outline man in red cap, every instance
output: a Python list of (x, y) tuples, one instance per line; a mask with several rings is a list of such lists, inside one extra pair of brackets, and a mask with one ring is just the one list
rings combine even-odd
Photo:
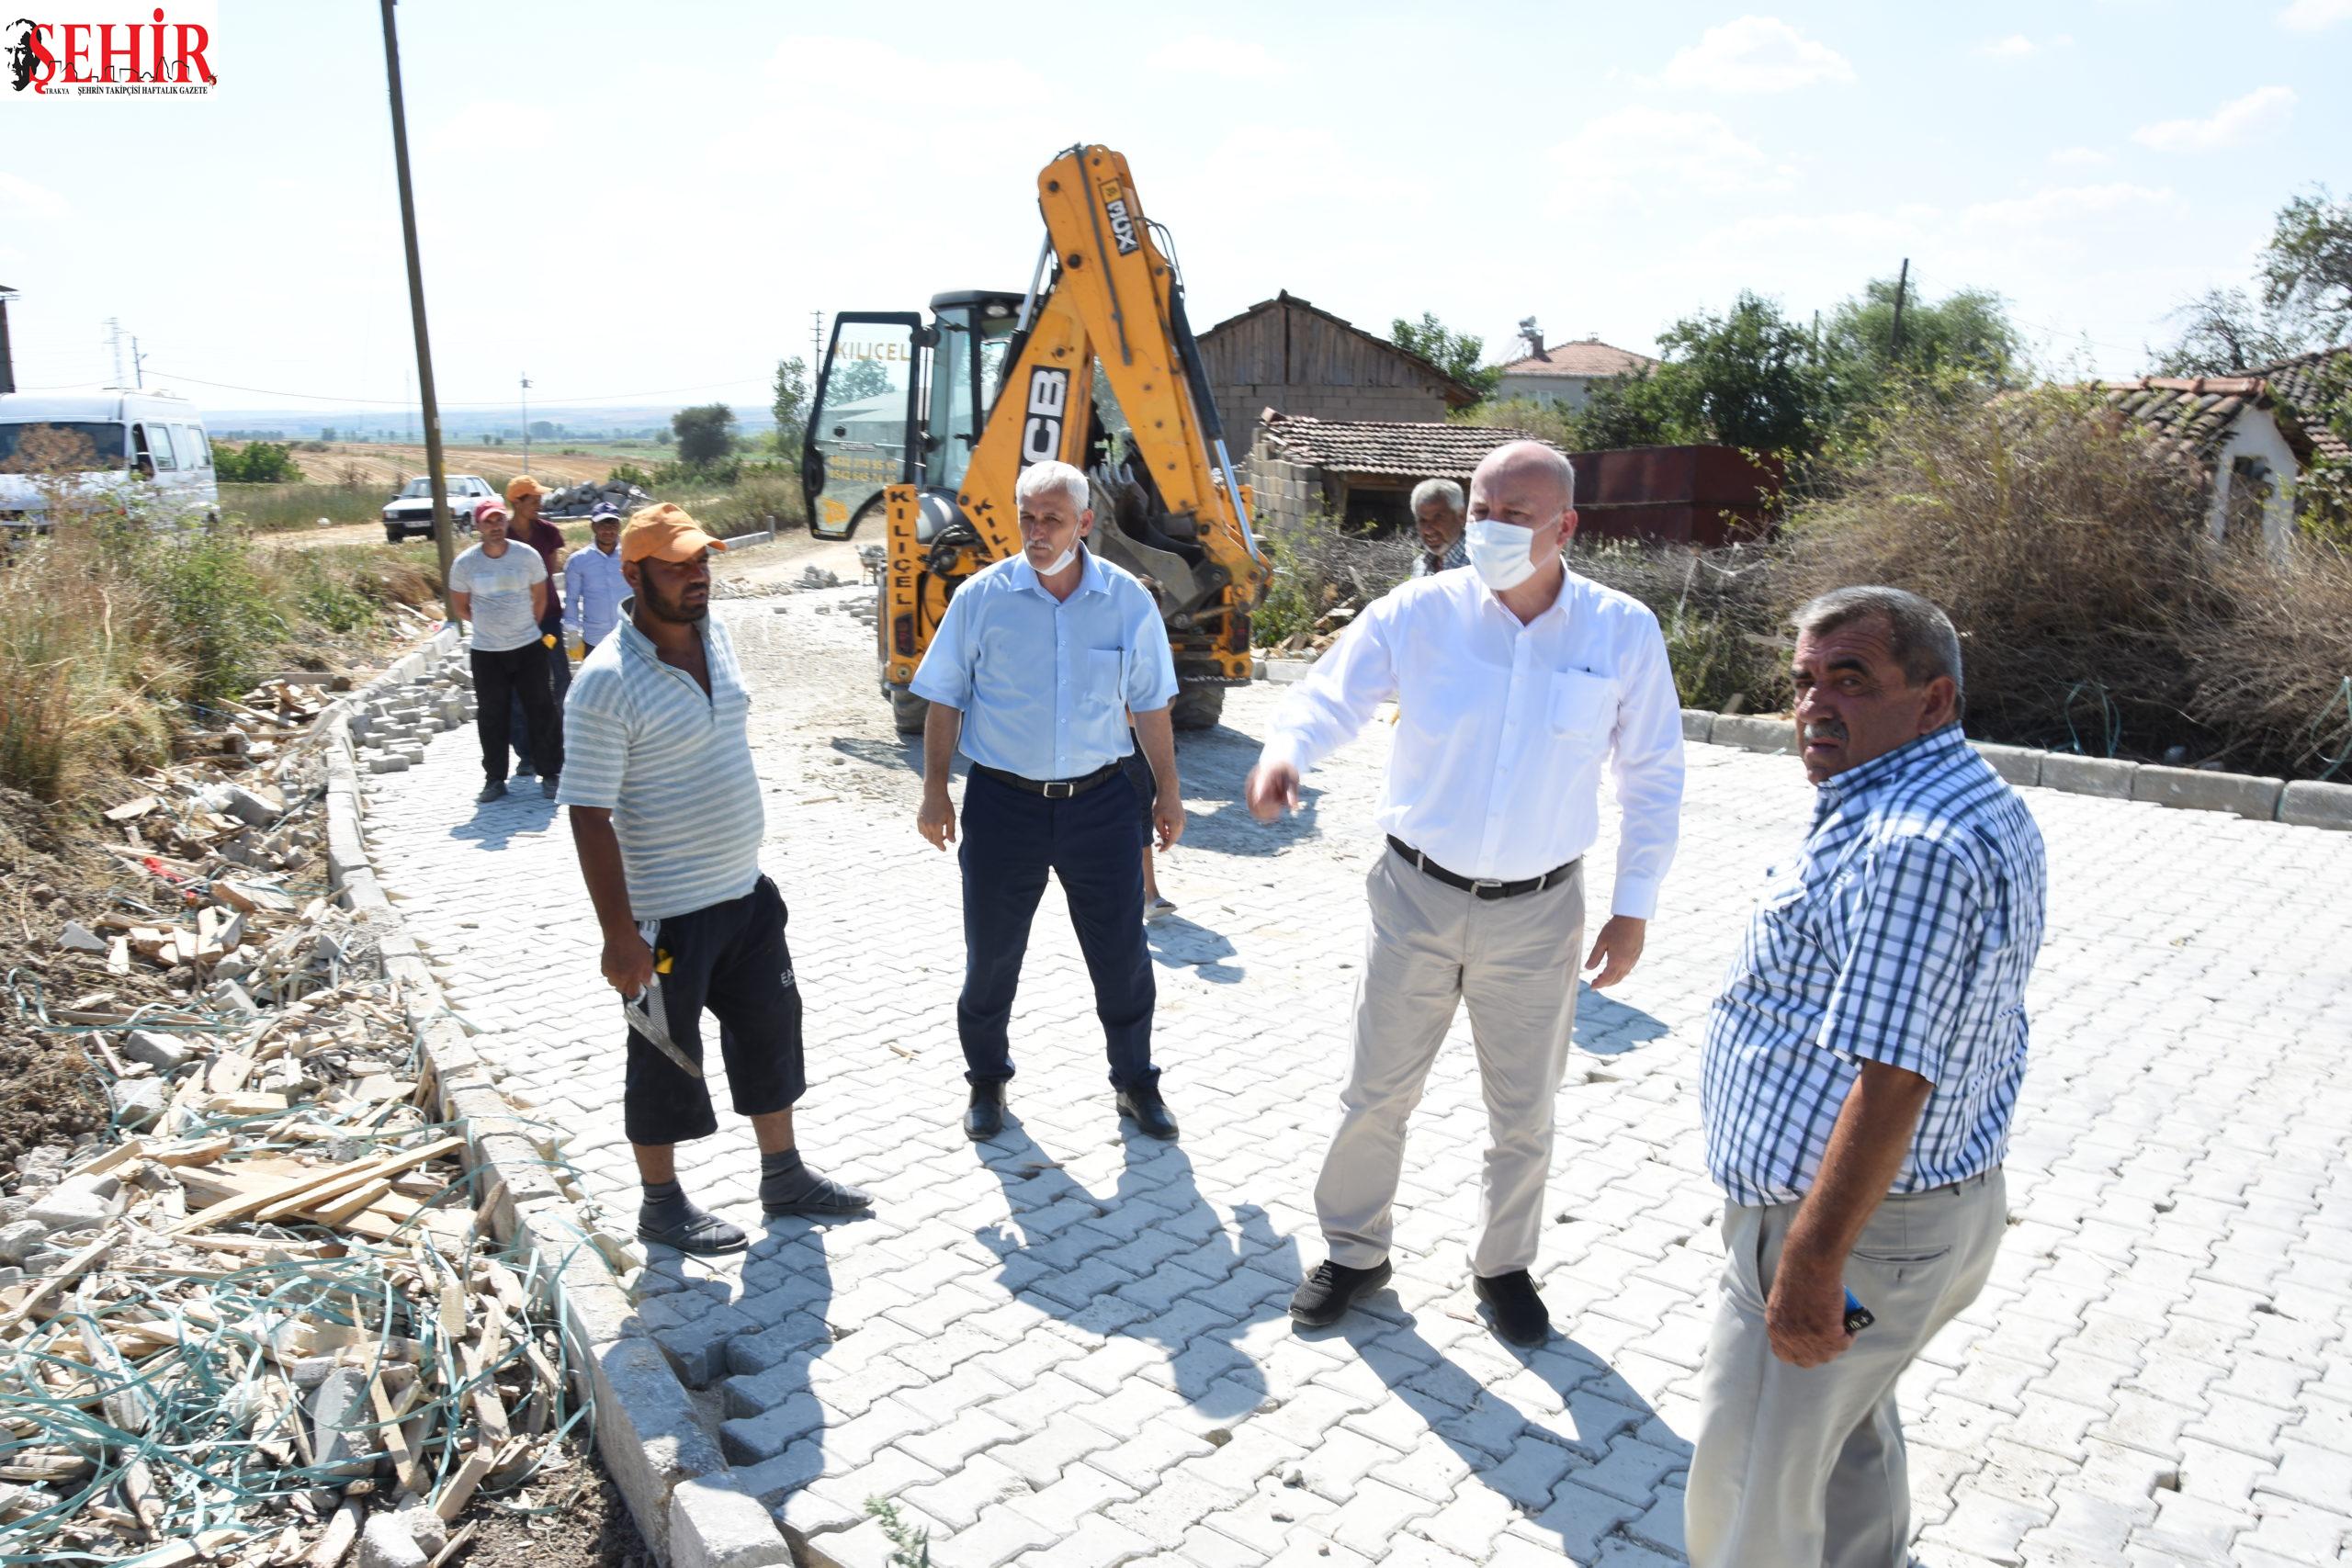
[[(546, 604), (537, 623), (548, 668), (548, 679), (559, 734), (571, 675), (571, 663), (563, 644), (564, 594), (557, 585), (566, 568), (568, 554), (561, 528), (538, 514), (548, 489), (527, 473), (509, 480), (504, 492), (512, 516), (508, 531), (511, 538), (529, 546), (540, 558), (547, 572)], [(551, 777), (528, 743), (528, 732), (517, 707), (512, 728), (518, 776), (526, 776), (537, 771)]]
[[(762, 1156), (761, 1202), (766, 1214), (835, 1215), (865, 1210), (868, 1196), (806, 1168), (797, 1148), (792, 1107), (805, 1089), (800, 1002), (785, 934), (786, 910), (779, 890), (758, 865), (764, 815), (747, 737), (748, 694), (724, 627), (709, 617), (709, 551), (726, 548), (680, 508), (664, 502), (637, 512), (620, 536), (621, 574), (633, 593), (616, 629), (584, 660), (570, 693), (568, 750), (559, 802), (569, 808), (584, 879), (604, 934), (602, 974), (624, 998), (636, 998), (659, 972), (662, 1015), (673, 1043), (696, 1063), (702, 1061), (701, 1016), (706, 1008), (720, 1020), (719, 1044), (735, 1110), (750, 1118)], [(644, 1188), (638, 1235), (695, 1254), (735, 1252), (749, 1245), (744, 1230), (694, 1205), (676, 1179), (674, 1145), (718, 1130), (707, 1083), (634, 1030), (630, 1031), (623, 1114)]]

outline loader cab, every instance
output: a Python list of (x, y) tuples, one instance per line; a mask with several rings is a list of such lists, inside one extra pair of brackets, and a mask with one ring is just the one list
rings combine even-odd
[(1023, 296), (984, 290), (935, 295), (929, 323), (913, 312), (845, 312), (838, 314), (820, 372), (804, 444), (802, 481), (810, 532), (824, 540), (852, 539), (864, 523), (881, 524), (884, 486), (909, 482), (943, 496), (941, 504), (924, 506), (927, 525), (938, 514), (952, 515), (953, 491), (962, 482), (1008, 360)]

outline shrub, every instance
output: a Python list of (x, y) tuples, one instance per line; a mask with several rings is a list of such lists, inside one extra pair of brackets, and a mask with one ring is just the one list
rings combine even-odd
[(1382, 537), (1351, 532), (1329, 513), (1318, 513), (1294, 525), (1269, 527), (1262, 538), (1272, 570), (1266, 598), (1252, 616), (1253, 641), (1261, 646), (1276, 645), (1299, 633), (1314, 633), (1317, 622), (1335, 606), (1367, 604), (1409, 577), (1417, 545), (1409, 534)]
[(220, 484), (280, 484), (299, 481), (304, 477), (299, 466), (293, 461), (290, 446), (254, 440), (239, 447), (220, 444), (213, 446), (216, 479)]
[(1664, 636), (1678, 692), (1683, 705), (1713, 711), (1773, 710), (1784, 700), (1787, 689), (1782, 656), (1787, 641), (1778, 581), (1779, 558), (1770, 551), (1743, 545), (1711, 552), (1614, 540), (1577, 546), (1569, 562), (1576, 572), (1640, 600), (1656, 615)]

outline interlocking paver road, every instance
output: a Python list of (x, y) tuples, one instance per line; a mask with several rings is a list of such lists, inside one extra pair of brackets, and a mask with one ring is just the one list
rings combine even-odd
[[(1223, 728), (1182, 743), (1192, 831), (1164, 870), (1181, 915), (1155, 931), (1160, 1059), (1184, 1137), (1169, 1146), (1119, 1134), (1088, 991), (1057, 895), (1041, 909), (1015, 1021), (1014, 1121), (1001, 1143), (976, 1150), (956, 1130), (964, 1089), (952, 1020), (961, 955), (956, 867), (915, 835), (913, 747), (892, 735), (870, 681), (870, 635), (837, 592), (723, 603), (756, 684), (755, 741), (769, 795), (767, 864), (786, 892), (810, 1043), (801, 1139), (814, 1162), (876, 1191), (870, 1221), (761, 1223), (752, 1146), (740, 1121), (689, 1152), (689, 1187), (757, 1235), (750, 1254), (718, 1266), (656, 1260), (641, 1313), (708, 1401), (729, 1456), (823, 1560), (865, 1568), (888, 1551), (865, 1501), (891, 1497), (946, 1564), (1437, 1565), (1677, 1562), (1696, 1368), (1720, 1256), (1701, 1158), (1694, 1077), (1702, 1016), (1766, 864), (1801, 832), (1810, 795), (1792, 759), (1693, 747), (1682, 846), (1640, 971), (1611, 997), (1587, 995), (1566, 1086), (1540, 1278), (1563, 1335), (1540, 1353), (1510, 1352), (1471, 1313), (1464, 1258), (1485, 1119), (1459, 1025), (1413, 1123), (1392, 1292), (1332, 1332), (1295, 1335), (1283, 1304), (1315, 1244), (1310, 1189), (1335, 1108), (1385, 731), (1373, 732), (1317, 775), (1300, 821), (1260, 829), (1236, 798), (1278, 689), (1236, 691)], [(2338, 1562), (2352, 1526), (2352, 837), (2033, 791), (2053, 867), (2051, 937), (2033, 986), (2035, 1051), (2009, 1166), (2013, 1225), (1984, 1297), (1935, 1342), (1905, 1387), (1922, 1563)], [(423, 768), (372, 782), (368, 838), (385, 882), (520, 1096), (562, 1127), (593, 1190), (628, 1214), (635, 1190), (618, 1119), (621, 1048), (567, 833), (536, 795), (476, 809), (473, 738), (440, 737)]]

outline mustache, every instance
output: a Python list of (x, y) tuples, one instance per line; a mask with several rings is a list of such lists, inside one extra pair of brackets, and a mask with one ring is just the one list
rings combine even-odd
[(1810, 721), (1803, 728), (1803, 739), (1807, 741), (1843, 741), (1848, 739), (1848, 732), (1843, 723), (1833, 719)]

